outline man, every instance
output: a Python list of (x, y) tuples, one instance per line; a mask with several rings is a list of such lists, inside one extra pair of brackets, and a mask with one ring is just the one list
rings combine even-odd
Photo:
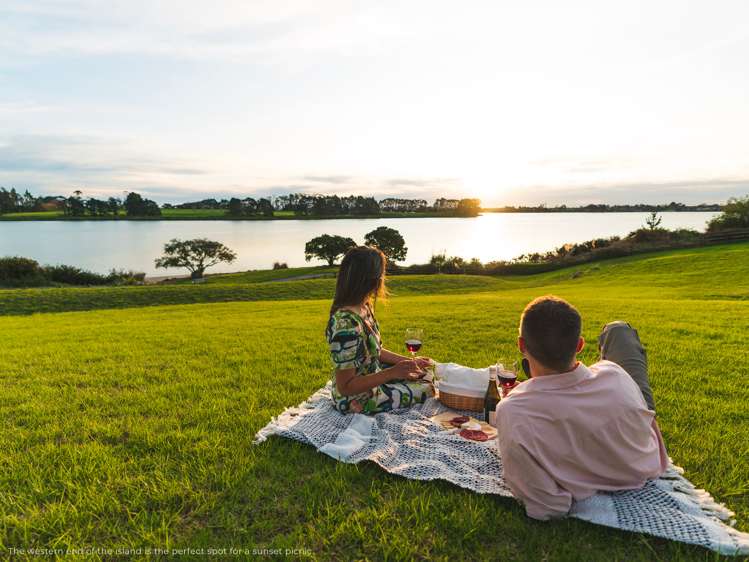
[(552, 296), (544, 296), (529, 303), (521, 316), (518, 346), (528, 363), (531, 379), (515, 387), (498, 405), (496, 410), (497, 440), (504, 469), (504, 477), (513, 493), (524, 505), (530, 517), (543, 520), (566, 515), (575, 501), (584, 499), (598, 492), (640, 488), (649, 479), (658, 477), (668, 468), (668, 459), (661, 434), (655, 421), (655, 411), (647, 375), (646, 356), (635, 331), (624, 322), (615, 322), (606, 326), (599, 338), (602, 360), (588, 367), (575, 359), (583, 347), (581, 315), (570, 303)]

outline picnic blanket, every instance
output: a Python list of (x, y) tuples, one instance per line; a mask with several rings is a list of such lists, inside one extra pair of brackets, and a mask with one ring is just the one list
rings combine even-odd
[[(432, 397), (421, 405), (371, 416), (356, 414), (342, 415), (332, 407), (329, 382), (299, 406), (288, 408), (257, 433), (255, 442), (259, 443), (274, 435), (303, 442), (336, 459), (348, 463), (372, 461), (388, 472), (416, 480), (444, 480), (478, 493), (513, 497), (503, 478), (502, 463), (493, 440), (483, 443), (471, 441), (443, 430), (429, 418), (450, 410)], [(749, 534), (734, 529), (733, 513), (723, 505), (716, 503), (707, 491), (698, 489), (682, 476), (683, 471), (673, 464), (664, 475), (637, 490), (597, 494), (573, 505), (570, 516), (597, 524), (702, 546), (722, 554), (749, 554)], [(478, 418), (484, 417), (473, 412), (458, 412)]]

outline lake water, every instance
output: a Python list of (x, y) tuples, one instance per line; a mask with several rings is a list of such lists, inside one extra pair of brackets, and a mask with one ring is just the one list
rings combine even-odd
[[(238, 259), (234, 264), (217, 266), (208, 271), (219, 272), (270, 268), (274, 261), (287, 262), (290, 267), (305, 265), (304, 246), (308, 240), (321, 234), (345, 235), (362, 244), (365, 233), (383, 225), (397, 229), (404, 236), (408, 250), (406, 264), (427, 262), (433, 254), (442, 252), (467, 259), (478, 257), (482, 262), (511, 259), (525, 253), (551, 250), (569, 242), (580, 242), (596, 238), (627, 234), (643, 225), (648, 213), (488, 213), (475, 218), (338, 219), (332, 220), (218, 221), (52, 221), (0, 222), (0, 256), (15, 255), (30, 257), (44, 264), (68, 264), (100, 272), (121, 268), (143, 271), (150, 275), (179, 274), (184, 270), (156, 270), (153, 264), (167, 240), (204, 237), (222, 242), (238, 253)], [(662, 213), (664, 228), (689, 228), (704, 231), (707, 221), (718, 213), (690, 212)]]

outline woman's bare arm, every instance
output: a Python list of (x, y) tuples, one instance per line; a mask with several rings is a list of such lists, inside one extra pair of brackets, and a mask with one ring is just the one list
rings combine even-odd
[(336, 371), (336, 388), (338, 392), (344, 396), (350, 396), (365, 392), (385, 383), (395, 380), (418, 380), (423, 373), (419, 372), (419, 368), (414, 360), (405, 360), (390, 368), (365, 376), (357, 376), (354, 368), (345, 369)]
[(411, 358), (396, 353), (391, 351), (384, 348), (381, 348), (379, 359), (381, 363), (385, 363), (394, 365), (402, 361), (410, 359)]
[[(382, 363), (396, 364), (402, 361), (411, 360), (415, 360), (409, 357), (400, 355), (382, 347), (379, 358)], [(416, 357), (415, 359), (419, 370), (425, 369), (434, 364), (434, 362), (431, 358), (425, 357)]]

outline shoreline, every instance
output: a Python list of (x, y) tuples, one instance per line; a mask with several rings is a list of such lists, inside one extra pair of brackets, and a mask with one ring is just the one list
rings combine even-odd
[[(384, 213), (376, 215), (304, 216), (285, 215), (270, 217), (256, 216), (248, 217), (214, 216), (209, 215), (201, 216), (162, 216), (152, 217), (102, 216), (98, 217), (90, 216), (75, 217), (62, 215), (56, 216), (30, 216), (26, 213), (22, 216), (14, 216), (10, 214), (0, 215), (0, 222), (24, 222), (49, 221), (78, 222), (119, 222), (126, 221), (147, 222), (170, 221), (227, 221), (231, 222), (284, 221), (296, 220), (303, 221), (361, 219), (402, 219), (445, 218), (458, 218), (471, 219), (487, 214), (623, 214), (646, 213), (652, 212), (645, 210), (599, 210), (577, 209), (555, 210), (518, 210), (484, 209), (477, 215), (463, 215), (433, 212), (423, 213)], [(660, 214), (681, 213), (715, 213), (720, 211), (700, 209), (686, 209), (682, 210), (674, 210), (656, 211)]]
[(481, 215), (474, 215), (468, 216), (455, 214), (435, 213), (404, 214), (392, 213), (384, 213), (376, 215), (350, 215), (328, 216), (283, 216), (265, 217), (261, 216), (245, 217), (217, 216), (161, 216), (151, 217), (103, 216), (99, 217), (89, 216), (74, 217), (70, 216), (31, 216), (27, 215), (15, 217), (11, 214), (0, 215), (0, 222), (66, 221), (71, 222), (80, 222), (84, 221), (103, 222), (137, 221), (144, 222), (171, 221), (212, 221), (249, 222), (282, 220), (322, 220), (365, 219), (397, 219), (401, 218), (410, 219), (433, 218), (475, 218)]

